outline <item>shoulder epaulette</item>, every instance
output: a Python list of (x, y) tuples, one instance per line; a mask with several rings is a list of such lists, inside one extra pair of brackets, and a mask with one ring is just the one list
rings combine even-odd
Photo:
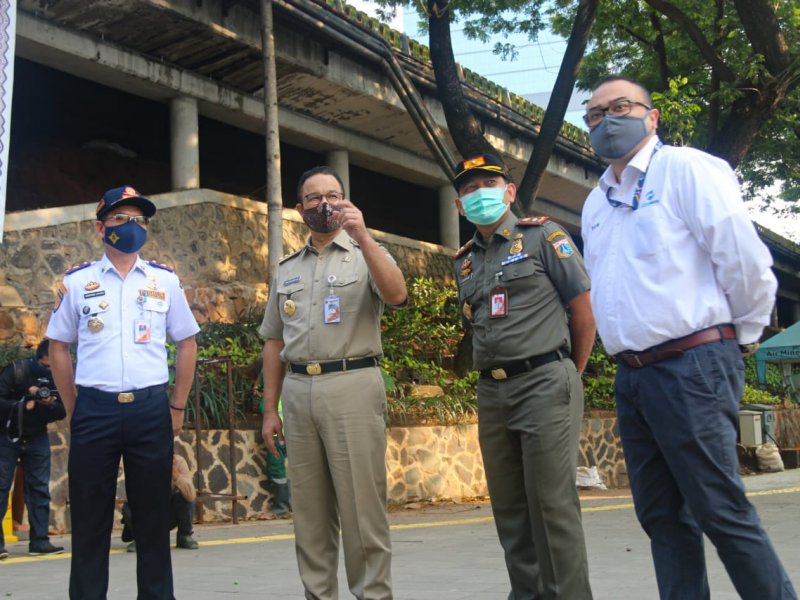
[(469, 250), (473, 244), (473, 240), (470, 240), (460, 248), (453, 257), (454, 260), (457, 260), (459, 258)]
[(65, 272), (65, 276), (73, 273), (83, 269), (89, 266), (94, 263), (88, 261), (73, 266), (66, 270)]
[(541, 226), (549, 220), (549, 217), (545, 216), (536, 216), (534, 217), (527, 217), (519, 220), (517, 225), (524, 226)]
[(147, 261), (147, 264), (152, 267), (161, 269), (173, 273), (175, 272), (173, 268), (172, 267), (162, 263), (160, 263), (154, 260), (149, 260), (151, 261)]
[(293, 257), (302, 251), (303, 248), (301, 248), (284, 256), (279, 259), (279, 264), (281, 264), (286, 261)]

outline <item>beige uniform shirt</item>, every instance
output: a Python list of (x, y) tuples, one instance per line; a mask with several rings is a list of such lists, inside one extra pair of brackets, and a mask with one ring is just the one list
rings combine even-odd
[[(272, 283), (264, 317), (259, 331), (265, 338), (282, 340), (285, 345), (280, 358), (285, 362), (302, 363), (377, 356), (382, 353), (380, 323), (384, 303), (370, 274), (361, 250), (343, 229), (321, 255), (309, 242), (299, 251), (283, 259), (279, 265), (276, 278)], [(337, 296), (341, 322), (325, 324), (324, 313), (327, 296)]]

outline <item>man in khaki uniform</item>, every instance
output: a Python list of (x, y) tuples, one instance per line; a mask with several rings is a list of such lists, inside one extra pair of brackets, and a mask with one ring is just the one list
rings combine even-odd
[(583, 600), (592, 598), (575, 476), (583, 402), (580, 372), (585, 368), (596, 334), (590, 305), (589, 282), (582, 259), (566, 232), (543, 216), (519, 220), (509, 211), (517, 191), (502, 162), (492, 155), (481, 155), (461, 162), (456, 168), (457, 209), (478, 228), (476, 234), (455, 256), (455, 272), (463, 314), (473, 329), (474, 368), (481, 372), (478, 384), (479, 436), (494, 516), (511, 583), (510, 600), (556, 599)]
[(389, 254), (368, 234), (361, 211), (344, 197), (342, 180), (329, 167), (317, 167), (302, 174), (298, 186), (298, 210), (311, 232), (306, 246), (281, 261), (270, 292), (260, 332), (266, 339), (263, 355), (264, 375), (264, 412), (262, 434), (269, 451), (278, 456), (273, 436), (284, 443), (284, 428), (276, 408), (281, 392), (290, 478), (293, 489), (294, 524), (299, 571), (308, 600), (334, 600), (338, 597), (337, 568), (341, 526), (348, 586), (354, 596), (362, 600), (391, 600), (391, 548), (386, 510), (385, 425), (386, 402), (384, 386), (378, 363), (381, 353), (380, 320), (384, 305), (402, 306), (408, 298), (403, 275)]

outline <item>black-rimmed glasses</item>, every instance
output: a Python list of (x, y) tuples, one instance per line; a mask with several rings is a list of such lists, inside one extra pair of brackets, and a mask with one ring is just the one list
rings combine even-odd
[(631, 113), (633, 106), (641, 106), (651, 111), (653, 107), (641, 102), (632, 100), (622, 97), (611, 101), (606, 108), (594, 107), (588, 110), (583, 117), (584, 122), (591, 128), (596, 127), (605, 117), (607, 113), (613, 116), (626, 116)]

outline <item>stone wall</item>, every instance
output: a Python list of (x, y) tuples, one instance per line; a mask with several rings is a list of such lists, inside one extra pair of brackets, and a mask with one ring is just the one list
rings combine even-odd
[[(476, 424), (459, 426), (390, 428), (387, 432), (387, 448), (388, 502), (395, 504), (424, 500), (488, 496)], [(269, 494), (265, 485), (265, 451), (259, 433), (252, 429), (234, 432), (234, 460), (237, 483), (237, 495), (246, 497), (237, 502), (236, 514), (239, 519), (263, 519), (269, 512), (268, 504)], [(230, 494), (232, 490), (230, 474), (230, 439), (228, 430), (212, 430), (201, 434), (200, 461), (203, 466), (199, 487), (204, 521), (229, 521), (233, 515), (231, 500), (211, 497), (207, 494)], [(596, 466), (608, 487), (627, 484), (621, 450), (616, 439), (616, 419), (584, 419), (579, 464), (583, 466)], [(50, 518), (53, 531), (69, 531), (68, 483), (67, 478), (68, 433), (62, 422), (51, 430), (50, 437), (53, 454), (51, 480), (52, 509)], [(177, 451), (185, 457), (192, 473), (197, 471), (195, 432), (187, 431), (182, 433), (177, 443)], [(121, 469), (116, 496), (124, 499), (124, 477)]]
[[(266, 301), (268, 288), (267, 211), (266, 204), (208, 190), (194, 190), (153, 196), (159, 210), (150, 227), (149, 240), (141, 255), (173, 266), (181, 278), (190, 305), (198, 321), (232, 322), (249, 314), (261, 314)], [(94, 204), (7, 214), (0, 254), (0, 343), (20, 341), (29, 347), (35, 345), (42, 336), (53, 305), (55, 283), (69, 266), (101, 257), (102, 245), (94, 225)], [(440, 246), (372, 230), (375, 238), (389, 249), (407, 277), (424, 276), (447, 280), (451, 278), (451, 250)], [(295, 210), (283, 210), (283, 244), (287, 252), (300, 248), (306, 240), (305, 226)]]

